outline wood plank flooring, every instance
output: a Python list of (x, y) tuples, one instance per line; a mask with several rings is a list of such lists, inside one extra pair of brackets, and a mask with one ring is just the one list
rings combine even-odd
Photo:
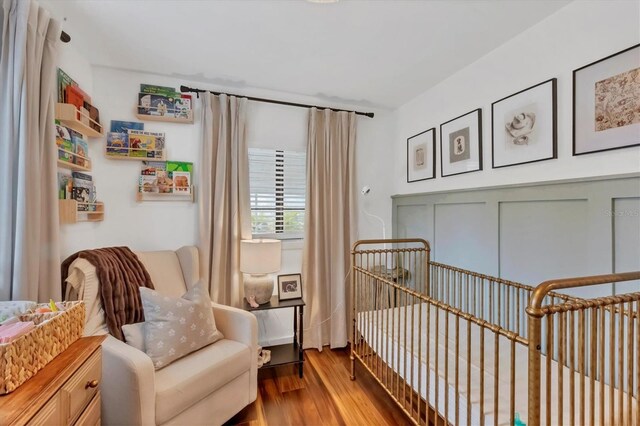
[(304, 378), (300, 379), (297, 374), (297, 367), (289, 366), (259, 370), (257, 400), (230, 420), (227, 425), (266, 426), (303, 425), (407, 425), (411, 423), (404, 413), (395, 404), (379, 384), (360, 366), (356, 365), (356, 381), (351, 381), (349, 377), (350, 363), (348, 349), (324, 350), (320, 352), (312, 349), (305, 351)]

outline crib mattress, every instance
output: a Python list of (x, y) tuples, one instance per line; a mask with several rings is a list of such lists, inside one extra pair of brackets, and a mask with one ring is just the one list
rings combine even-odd
[[(458, 424), (481, 425), (483, 416), (484, 424), (494, 424), (496, 416), (500, 425), (510, 425), (510, 403), (511, 341), (501, 335), (498, 340), (499, 368), (495, 370), (495, 334), (488, 330), (484, 330), (484, 382), (481, 382), (481, 358), (480, 341), (482, 332), (481, 327), (474, 323), (470, 324), (471, 346), (470, 375), (470, 392), (467, 391), (467, 320), (459, 320), (459, 374), (457, 402), (455, 380), (456, 332), (455, 315), (449, 315), (448, 346), (446, 342), (445, 311), (429, 306), (429, 357), (427, 357), (427, 305), (423, 303), (407, 307), (405, 324), (405, 307), (358, 313), (358, 328), (364, 339), (380, 358), (405, 380), (416, 391), (445, 418), (455, 425), (455, 412), (459, 409)], [(528, 347), (515, 343), (515, 410), (523, 421), (527, 422), (528, 404)], [(558, 380), (558, 363), (551, 361), (551, 424), (558, 424), (559, 399), (557, 386)], [(571, 370), (563, 366), (564, 391), (562, 396), (563, 406), (563, 424), (570, 424), (570, 396), (569, 387)], [(619, 391), (614, 389), (614, 424), (627, 424), (627, 394), (623, 397), (625, 418), (617, 418)], [(575, 424), (580, 422), (579, 412), (581, 397), (579, 391), (580, 375), (574, 372), (575, 384)], [(595, 422), (599, 425), (601, 383), (595, 381)], [(585, 379), (585, 424), (589, 421), (590, 377)], [(609, 413), (609, 386), (604, 384), (605, 424), (611, 424)], [(633, 424), (637, 424), (638, 415), (635, 397), (632, 401)], [(498, 410), (494, 410), (494, 388), (496, 381), (498, 388)], [(546, 406), (544, 373), (542, 379), (542, 406)], [(480, 402), (481, 384), (484, 389), (484, 403)], [(467, 419), (468, 400), (471, 406), (470, 419)], [(438, 352), (437, 375), (435, 361), (436, 347)], [(422, 334), (418, 334), (418, 326), (421, 321)], [(445, 357), (450, 361), (445, 369)], [(542, 365), (546, 365), (546, 359), (543, 355)], [(448, 399), (448, 410), (444, 407)], [(545, 409), (542, 413), (544, 425)], [(439, 339), (436, 346), (436, 332)], [(407, 334), (404, 341), (405, 329)], [(438, 323), (436, 328), (436, 314)]]

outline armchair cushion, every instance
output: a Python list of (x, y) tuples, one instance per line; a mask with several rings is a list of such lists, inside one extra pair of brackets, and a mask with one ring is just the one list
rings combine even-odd
[[(251, 353), (248, 346), (236, 341), (223, 339), (198, 351), (176, 361), (165, 368), (156, 371), (155, 377), (156, 397), (156, 424), (161, 424), (172, 418), (191, 405), (199, 401), (247, 371), (247, 367), (251, 359)], [(233, 400), (234, 394), (220, 397), (227, 397)]]
[(205, 287), (204, 283), (200, 282), (180, 298), (165, 296), (153, 290), (141, 287), (140, 292), (145, 313), (144, 331), (145, 339), (145, 351), (153, 361), (156, 369), (162, 368), (174, 361), (190, 353), (219, 340), (223, 337), (216, 327), (208, 291)]

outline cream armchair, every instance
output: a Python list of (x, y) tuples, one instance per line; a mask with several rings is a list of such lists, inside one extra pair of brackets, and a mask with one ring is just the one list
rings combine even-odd
[[(103, 378), (100, 386), (102, 397), (102, 422), (106, 425), (204, 425), (218, 425), (223, 423), (256, 399), (257, 391), (257, 322), (254, 315), (239, 309), (213, 303), (213, 310), (217, 328), (223, 333), (224, 339), (190, 354), (160, 370), (155, 371), (151, 359), (143, 352), (111, 336), (107, 337), (103, 345)], [(198, 248), (189, 246), (175, 251), (140, 252), (136, 253), (147, 269), (158, 292), (172, 296), (180, 296), (199, 280)], [(87, 308), (85, 335), (106, 334), (107, 330), (98, 292), (98, 281), (94, 266), (84, 259), (76, 259), (69, 268), (68, 286), (68, 296), (84, 300)]]

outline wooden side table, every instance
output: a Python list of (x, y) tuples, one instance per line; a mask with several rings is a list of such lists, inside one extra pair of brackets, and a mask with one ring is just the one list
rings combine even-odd
[(11, 393), (0, 396), (0, 425), (22, 425), (26, 424), (41, 425), (99, 425), (101, 412), (99, 384), (102, 372), (101, 345), (106, 336), (83, 337), (73, 343), (40, 371)]
[(269, 363), (264, 364), (261, 368), (271, 368), (288, 364), (298, 364), (299, 377), (303, 378), (303, 366), (304, 360), (303, 349), (303, 313), (305, 302), (301, 299), (296, 299), (279, 301), (277, 296), (272, 296), (271, 301), (256, 308), (252, 308), (244, 298), (243, 305), (244, 310), (251, 312), (285, 308), (294, 308), (293, 325), (293, 343), (272, 346), (263, 348), (271, 351), (271, 359)]

